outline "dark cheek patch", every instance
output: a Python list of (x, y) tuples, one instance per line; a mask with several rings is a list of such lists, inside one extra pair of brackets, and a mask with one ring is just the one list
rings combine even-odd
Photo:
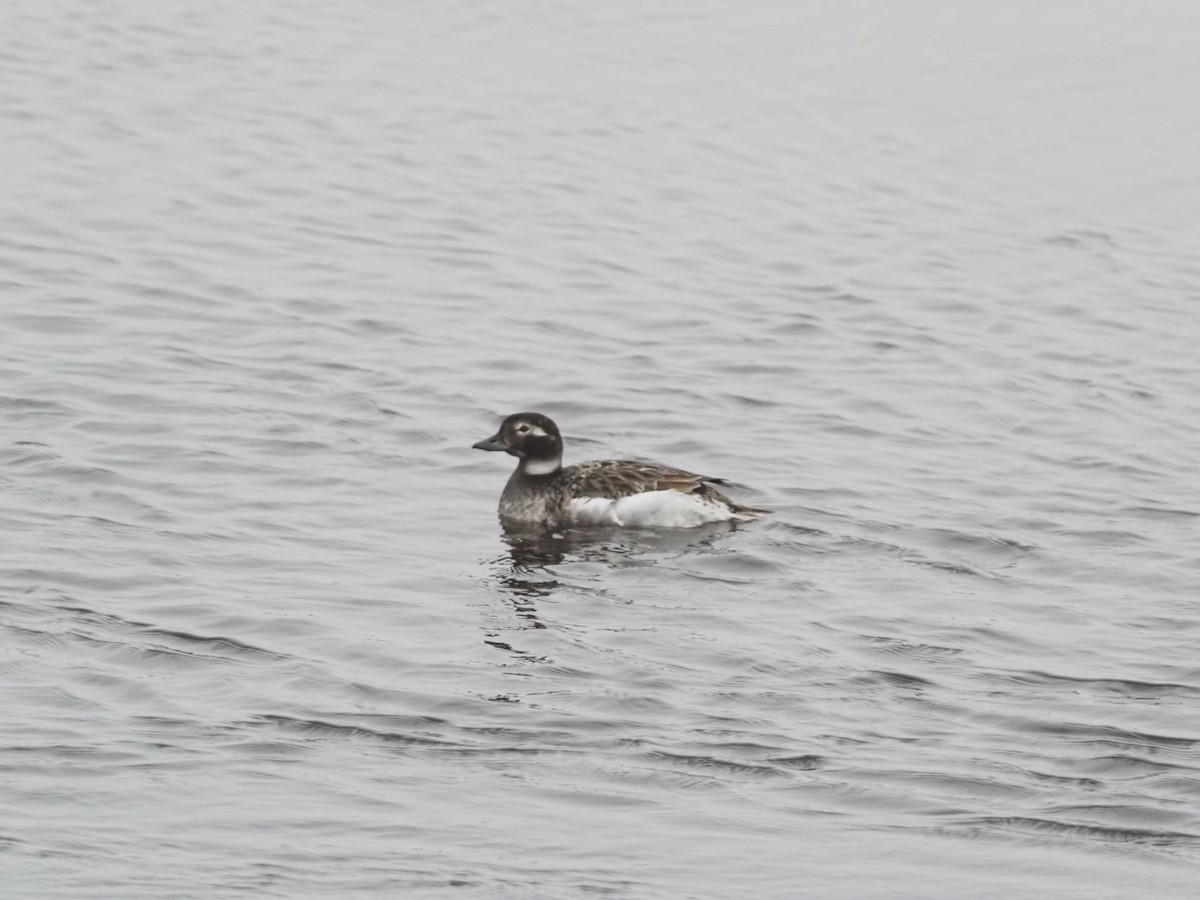
[(557, 455), (559, 451), (557, 443), (552, 437), (543, 435), (525, 437), (523, 448), (529, 457), (542, 458)]

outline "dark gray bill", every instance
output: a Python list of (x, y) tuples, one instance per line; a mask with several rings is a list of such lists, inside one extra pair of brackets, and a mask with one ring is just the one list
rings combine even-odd
[(510, 449), (498, 432), (497, 434), (473, 444), (473, 448), (490, 451), (506, 451)]

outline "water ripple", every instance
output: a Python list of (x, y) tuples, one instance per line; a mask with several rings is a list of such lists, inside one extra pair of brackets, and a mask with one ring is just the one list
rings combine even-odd
[[(1196, 181), (1185, 147), (1196, 146), (1195, 8), (1174, 3), (1134, 17), (1114, 4), (993, 5), (963, 17), (938, 4), (598, 5), (206, 4), (10, 2), (5, 9), (0, 108), (6, 176), (0, 190), (0, 524), (0, 609), (5, 888), (15, 897), (387, 896), (668, 898), (914, 896), (1192, 897), (1200, 845), (1197, 488)], [(513, 460), (470, 450), (502, 414), (534, 407), (560, 421), (569, 458), (651, 458), (731, 479), (740, 498), (777, 511), (758, 523), (681, 531), (502, 532), (494, 508)]]

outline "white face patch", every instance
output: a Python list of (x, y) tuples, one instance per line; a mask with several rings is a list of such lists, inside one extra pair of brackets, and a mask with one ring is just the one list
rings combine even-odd
[(522, 423), (517, 429), (518, 434), (530, 437), (543, 437), (547, 436), (546, 432), (541, 428), (535, 425), (528, 423)]

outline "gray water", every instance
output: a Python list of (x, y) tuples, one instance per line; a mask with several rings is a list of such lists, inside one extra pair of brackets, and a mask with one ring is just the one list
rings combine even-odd
[[(0, 869), (5, 897), (948, 898), (1195, 896), (1200, 858), (1200, 350), (1200, 53), (1200, 5), (1180, 2), (841, 3), (500, 3), (7, 0), (0, 15), (0, 710)], [(777, 512), (748, 527), (524, 537), (503, 534), (494, 511), (511, 459), (469, 448), (522, 408), (550, 413), (566, 432), (568, 459), (634, 455), (733, 479), (737, 498)]]

